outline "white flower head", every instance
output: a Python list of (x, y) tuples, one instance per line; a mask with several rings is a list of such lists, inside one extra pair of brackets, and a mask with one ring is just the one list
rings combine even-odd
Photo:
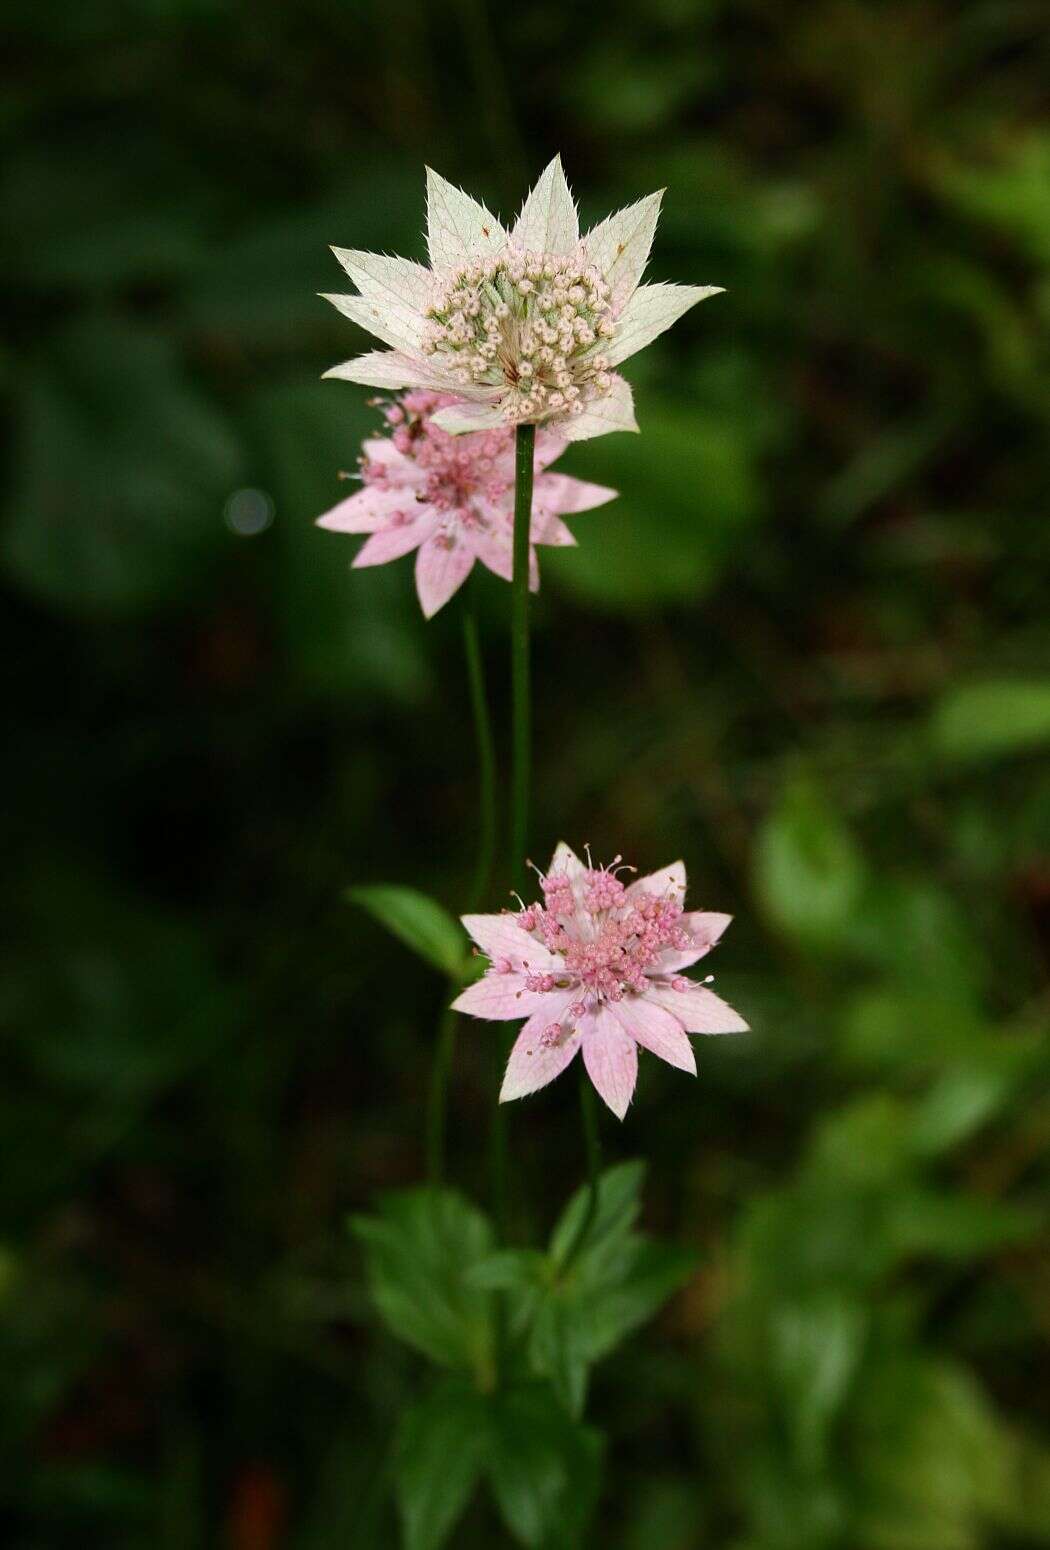
[(413, 388), (453, 394), (461, 401), (438, 412), (434, 422), (452, 434), (532, 422), (556, 429), (568, 440), (583, 440), (616, 430), (637, 430), (630, 386), (615, 368), (671, 326), (687, 309), (722, 288), (640, 283), (659, 215), (661, 193), (652, 194), (606, 219), (581, 238), (574, 200), (557, 156), (542, 174), (509, 233), (483, 205), (427, 169), (427, 216), (430, 269), (409, 260), (335, 248), (334, 252), (360, 293), (324, 298), (389, 346), (333, 367), (324, 375), (388, 389)]

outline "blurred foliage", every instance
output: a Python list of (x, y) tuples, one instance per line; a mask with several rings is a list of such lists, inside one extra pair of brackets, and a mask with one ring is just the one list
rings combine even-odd
[[(170, 0), (106, 0), (84, 8), (16, 0), (7, 10), (3, 386), (9, 413), (0, 551), (7, 720), (0, 1269), (0, 1539), (15, 1550), (84, 1546), (322, 1550), (393, 1543), (396, 1496), (412, 1545), (456, 1520), (456, 1549), (559, 1534), (628, 1550), (1020, 1550), (1050, 1543), (1048, 964), (1050, 960), (1049, 148), (1045, 14), (1030, 0), (813, 0), (493, 7)], [(580, 548), (546, 556), (536, 618), (538, 857), (561, 835), (649, 867), (683, 854), (695, 903), (736, 912), (714, 966), (755, 1033), (702, 1043), (698, 1084), (644, 1060), (638, 1101), (606, 1151), (648, 1159), (644, 1225), (680, 1247), (662, 1264), (631, 1225), (617, 1252), (622, 1295), (589, 1288), (590, 1323), (539, 1252), (583, 1168), (571, 1082), (511, 1111), (517, 1261), (489, 1253), (482, 1142), (496, 1086), (491, 1029), (461, 1027), (453, 1079), (448, 1196), (481, 1278), (459, 1311), (483, 1341), (450, 1365), (437, 1262), (419, 1307), (367, 1293), (398, 1255), (422, 1168), (424, 1089), (445, 980), (342, 898), (347, 884), (419, 889), (455, 914), (473, 867), (472, 744), (454, 608), (425, 625), (406, 564), (351, 574), (349, 544), (313, 528), (375, 418), (363, 391), (316, 378), (362, 342), (315, 294), (337, 278), (327, 243), (421, 254), (423, 161), (507, 211), (557, 148), (589, 218), (667, 184), (653, 275), (727, 287), (631, 367), (642, 433), (575, 448), (562, 466), (620, 487), (620, 501), (574, 521)], [(485, 1277), (516, 1276), (533, 1359), (574, 1405), (593, 1361), (680, 1286), (666, 1312), (594, 1370), (584, 1426), (529, 1373), (498, 1404), (484, 1395)], [(505, 737), (505, 588), (486, 577), (478, 589), (498, 731)], [(446, 969), (450, 936), (404, 916)], [(347, 1236), (345, 1214), (375, 1212), (384, 1228)], [(593, 1426), (607, 1435), (601, 1489)]]

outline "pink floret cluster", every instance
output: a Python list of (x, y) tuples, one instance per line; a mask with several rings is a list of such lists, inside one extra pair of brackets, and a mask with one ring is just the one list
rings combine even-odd
[[(384, 408), (384, 418), (393, 431), (390, 440), (398, 452), (415, 463), (425, 476), (419, 486), (419, 496), (438, 511), (456, 511), (460, 518), (470, 524), (473, 498), (478, 495), (497, 503), (512, 489), (514, 430), (508, 427), (473, 433), (468, 437), (452, 435), (433, 423), (432, 416), (440, 409), (459, 402), (455, 395), (414, 389)], [(360, 469), (363, 485), (389, 489), (399, 484), (388, 461), (364, 458)]]
[(464, 924), (491, 964), (483, 977), (457, 997), (456, 1008), (485, 1019), (526, 1019), (509, 1059), (500, 1099), (520, 1098), (551, 1082), (581, 1050), (587, 1073), (607, 1105), (622, 1119), (635, 1089), (639, 1045), (680, 1069), (695, 1073), (695, 1057), (687, 1034), (740, 1032), (747, 1026), (736, 1012), (702, 983), (681, 973), (711, 951), (730, 921), (727, 915), (684, 909), (686, 871), (680, 862), (627, 883), (619, 856), (609, 867), (585, 863), (562, 844), (540, 882), (543, 899), (500, 914), (464, 916)]
[[(515, 474), (515, 432), (507, 425), (454, 436), (435, 423), (440, 411), (460, 403), (451, 393), (414, 389), (395, 400), (381, 404), (388, 434), (366, 439), (359, 465), (360, 489), (319, 518), (319, 525), (334, 532), (369, 535), (353, 560), (355, 568), (387, 563), (414, 552), (417, 593), (425, 616), (431, 617), (454, 595), (478, 561), (504, 580), (511, 581)], [(549, 465), (565, 450), (566, 442), (559, 434), (540, 428), (535, 440), (533, 501), (530, 528), (529, 577), (532, 590), (540, 585), (535, 545), (569, 546), (576, 542), (561, 516), (601, 506), (615, 496), (613, 489), (549, 471)]]
[[(518, 915), (518, 925), (564, 959), (565, 971), (585, 990), (601, 999), (617, 1002), (629, 991), (643, 993), (647, 987), (647, 973), (659, 967), (663, 949), (688, 950), (693, 940), (682, 924), (683, 906), (675, 897), (658, 897), (640, 888), (627, 903), (625, 886), (616, 873), (613, 867), (590, 867), (580, 875), (579, 897), (566, 873), (548, 874), (540, 880), (545, 902), (530, 905)], [(549, 974), (527, 976), (528, 989), (552, 990), (557, 979)]]

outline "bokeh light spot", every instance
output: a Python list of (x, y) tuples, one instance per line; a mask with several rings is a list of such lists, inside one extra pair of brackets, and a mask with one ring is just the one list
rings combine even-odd
[(258, 536), (270, 526), (274, 517), (274, 503), (268, 492), (255, 488), (242, 488), (232, 493), (225, 504), (224, 513), (225, 521), (232, 532), (241, 537)]

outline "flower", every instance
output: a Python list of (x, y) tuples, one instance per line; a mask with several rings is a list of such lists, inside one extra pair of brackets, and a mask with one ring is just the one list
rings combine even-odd
[(609, 217), (581, 238), (574, 201), (557, 156), (542, 174), (509, 233), (485, 207), (427, 168), (427, 215), (430, 268), (405, 259), (333, 248), (360, 294), (326, 296), (342, 313), (390, 346), (336, 366), (324, 375), (388, 389), (419, 388), (455, 395), (464, 402), (442, 407), (436, 422), (451, 433), (529, 422), (557, 426), (568, 440), (582, 440), (616, 430), (637, 430), (629, 384), (613, 369), (650, 343), (692, 306), (722, 288), (639, 283), (656, 229), (662, 190)]
[(490, 963), (486, 973), (457, 997), (453, 1008), (487, 1020), (527, 1019), (510, 1053), (499, 1101), (523, 1097), (545, 1086), (565, 1069), (581, 1047), (586, 1071), (600, 1096), (617, 1117), (623, 1119), (636, 1085), (638, 1045), (694, 1076), (697, 1068), (688, 1033), (713, 1034), (746, 1031), (747, 1023), (711, 990), (681, 973), (709, 953), (732, 919), (724, 914), (682, 911), (687, 878), (681, 861), (625, 885), (619, 856), (609, 867), (585, 865), (564, 842), (557, 847), (546, 875), (539, 874), (544, 901), (500, 914), (463, 916), (464, 925)]
[[(406, 394), (385, 409), (392, 435), (366, 440), (361, 465), (363, 488), (318, 519), (318, 525), (339, 532), (371, 534), (352, 562), (355, 567), (381, 564), (416, 550), (416, 587), (424, 615), (429, 618), (445, 604), (470, 573), (476, 559), (505, 580), (511, 581), (515, 460), (513, 431), (507, 426), (454, 437), (437, 425), (438, 414), (450, 396), (417, 390)], [(530, 543), (567, 546), (576, 542), (559, 515), (588, 510), (615, 498), (616, 490), (545, 470), (565, 450), (565, 437), (541, 428), (536, 445)], [(530, 585), (539, 588), (535, 548), (530, 549)]]

